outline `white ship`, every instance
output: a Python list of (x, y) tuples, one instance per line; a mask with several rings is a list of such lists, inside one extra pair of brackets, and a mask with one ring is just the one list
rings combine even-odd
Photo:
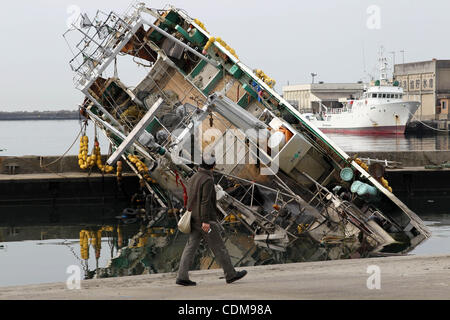
[(321, 130), (326, 133), (382, 134), (404, 134), (406, 125), (412, 118), (414, 114), (420, 105), (420, 101), (403, 101), (403, 90), (396, 81), (392, 84), (388, 83), (386, 71), (386, 62), (385, 58), (380, 58), (381, 64), (381, 73), (380, 80), (376, 81), (375, 84), (367, 89), (360, 98), (355, 100), (351, 99), (346, 102), (342, 108), (328, 108), (322, 104), (319, 113), (315, 114), (310, 113), (304, 115)]

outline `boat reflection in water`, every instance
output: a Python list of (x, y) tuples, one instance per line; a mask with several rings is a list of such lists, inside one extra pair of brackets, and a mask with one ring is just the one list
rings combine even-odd
[[(79, 265), (83, 273), (83, 279), (101, 278), (171, 272), (177, 271), (183, 250), (188, 236), (179, 232), (174, 228), (175, 222), (168, 218), (164, 224), (161, 220), (158, 227), (150, 228), (141, 218), (134, 222), (105, 225), (76, 225), (7, 227), (0, 227), (0, 247), (2, 259), (12, 258), (1, 268), (10, 275), (8, 280), (0, 280), (0, 285), (22, 285), (34, 283), (66, 281), (65, 269), (71, 264)], [(225, 243), (235, 266), (247, 266), (334, 259), (338, 256), (342, 258), (342, 250), (329, 250), (325, 241), (322, 250), (317, 250), (317, 246), (308, 239), (298, 239), (299, 243), (282, 252), (256, 246), (252, 238), (246, 234), (237, 221), (230, 220), (225, 223)], [(193, 269), (213, 269), (219, 267), (210, 251), (202, 245), (195, 256)], [(26, 274), (33, 278), (18, 274), (23, 267), (16, 254), (25, 254), (27, 261), (33, 260), (36, 266), (28, 270)], [(352, 252), (348, 251), (348, 257), (359, 257), (357, 250)], [(66, 249), (55, 249), (55, 245)], [(343, 246), (343, 250), (348, 250), (348, 246)], [(334, 239), (329, 239), (331, 245)]]
[[(16, 226), (0, 227), (0, 256), (3, 274), (8, 279), (0, 277), (0, 286), (52, 282), (64, 282), (68, 276), (65, 272), (68, 265), (72, 264), (79, 265), (85, 279), (147, 274), (177, 271), (179, 261), (187, 236), (176, 231), (172, 234), (172, 228), (148, 230), (143, 220), (130, 217), (114, 221), (107, 225), (88, 224), (83, 226), (79, 225)], [(226, 244), (230, 251), (233, 263), (237, 266), (312, 261), (333, 258), (326, 256), (334, 253), (326, 248), (326, 243), (320, 253), (311, 250), (311, 256), (304, 256), (302, 250), (293, 250), (298, 246), (308, 247), (308, 243), (303, 241), (290, 249), (283, 255), (277, 254), (277, 252), (255, 246), (251, 240), (230, 231), (239, 226), (235, 221), (228, 221), (225, 234)], [(434, 235), (426, 244), (413, 250), (411, 254), (444, 254), (450, 252), (450, 215), (434, 215), (422, 213), (426, 224), (432, 229)], [(195, 258), (195, 269), (217, 268), (218, 266), (204, 246)], [(82, 239), (85, 233), (91, 238), (88, 244), (88, 256), (81, 257), (86, 247), (80, 245), (84, 240), (77, 239), (81, 235)], [(236, 247), (247, 247), (249, 251), (244, 260), (237, 257)], [(18, 255), (23, 255), (26, 262), (34, 261), (35, 267), (29, 269), (29, 262), (22, 266)], [(95, 238), (101, 229), (101, 243)], [(25, 267), (27, 271), (20, 271)]]

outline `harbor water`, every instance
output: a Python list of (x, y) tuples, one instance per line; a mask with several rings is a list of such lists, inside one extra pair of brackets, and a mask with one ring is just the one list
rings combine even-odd
[[(41, 120), (39, 121), (0, 121), (0, 150), (5, 149), (0, 155), (7, 156), (39, 155), (48, 156), (55, 156), (62, 155), (72, 143), (80, 131), (80, 121), (72, 120), (59, 121), (53, 120)], [(443, 135), (419, 137), (413, 136), (395, 135), (381, 136), (363, 136), (339, 134), (331, 134), (326, 134), (339, 145), (343, 150), (348, 152), (369, 151), (413, 151), (424, 150), (428, 151), (439, 150), (450, 150), (450, 135), (443, 134)], [(97, 132), (102, 152), (107, 152), (109, 144), (101, 132)], [(87, 134), (92, 141), (94, 134), (94, 128), (91, 122), (87, 129)], [(78, 143), (75, 144), (67, 155), (76, 155), (78, 152)]]
[[(64, 232), (48, 232), (43, 226), (25, 241), (21, 240), (14, 241), (15, 236), (19, 239), (24, 239), (23, 234), (28, 231), (11, 225), (0, 225), (0, 286), (7, 286), (33, 284), (53, 282), (65, 282), (68, 277), (67, 268), (71, 265), (80, 265), (80, 247), (79, 240), (75, 235), (85, 227), (81, 225), (72, 227), (72, 237), (67, 238), (63, 236)], [(80, 130), (80, 125), (78, 121), (71, 120), (63, 121), (53, 121), (0, 121), (0, 150), (7, 149), (0, 152), (0, 156), (17, 156), (32, 155), (59, 156), (66, 152), (71, 144), (75, 141)], [(402, 136), (357, 136), (334, 134), (328, 134), (344, 151), (352, 152), (365, 151), (417, 151), (450, 150), (450, 140), (448, 135), (442, 135), (426, 137)], [(450, 254), (450, 213), (437, 215), (432, 212), (416, 212), (425, 222), (432, 232), (433, 236), (409, 253), (418, 255), (429, 254)], [(105, 237), (102, 240), (102, 248), (97, 262), (92, 251), (88, 262), (90, 267), (94, 266), (105, 267), (115, 252), (111, 242), (111, 238)], [(109, 144), (99, 131), (99, 141), (103, 153), (108, 153)], [(75, 156), (78, 152), (78, 140), (66, 154)], [(92, 142), (94, 135), (95, 129), (91, 124), (86, 131)], [(0, 212), (4, 216), (8, 212)]]
[[(65, 153), (75, 140), (80, 132), (81, 129), (80, 122), (76, 120), (68, 120), (60, 121), (56, 120), (22, 121), (18, 120), (16, 121), (0, 121), (0, 149), (5, 151), (0, 152), (0, 156), (18, 156), (31, 155), (50, 156), (55, 155), (59, 156)], [(98, 137), (102, 153), (107, 153), (109, 144), (103, 134), (99, 130)], [(95, 129), (90, 121), (85, 133), (93, 140)], [(72, 155), (78, 154), (79, 148), (79, 144), (77, 140), (67, 154)]]

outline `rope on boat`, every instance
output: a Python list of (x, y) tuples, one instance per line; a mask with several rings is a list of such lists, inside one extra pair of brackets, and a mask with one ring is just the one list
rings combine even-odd
[(446, 129), (442, 129), (434, 128), (428, 125), (420, 120), (416, 118), (416, 116), (409, 111), (408, 111), (412, 116), (417, 121), (426, 127), (435, 131), (444, 132), (450, 132), (450, 130)]
[(40, 165), (40, 166), (42, 169), (46, 169), (47, 167), (56, 163), (63, 159), (65, 156), (72, 148), (78, 140), (79, 137), (83, 131), (86, 127), (86, 124), (85, 124), (83, 129), (83, 125), (81, 128), (75, 139), (68, 149), (57, 159), (50, 163), (44, 165), (43, 163), (42, 165), (42, 159)]

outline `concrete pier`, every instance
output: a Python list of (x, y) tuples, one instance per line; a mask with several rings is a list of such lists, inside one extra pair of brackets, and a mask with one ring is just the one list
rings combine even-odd
[[(356, 299), (360, 300), (379, 299), (450, 299), (450, 255), (440, 255), (438, 256), (409, 256), (296, 263), (290, 264), (247, 267), (248, 275), (235, 283), (228, 284), (222, 279), (223, 273), (221, 269), (196, 271), (190, 272), (190, 278), (198, 284), (194, 287), (182, 287), (175, 284), (176, 273), (171, 273), (88, 280), (81, 282), (81, 289), (68, 290), (65, 283), (59, 283), (0, 288), (0, 299), (22, 299), (40, 300), (44, 299), (83, 300), (108, 299), (124, 300), (135, 299), (168, 300), (250, 300), (254, 299), (263, 300), (337, 299)], [(373, 281), (374, 269), (380, 268), (379, 289), (377, 289), (377, 282)]]
[[(0, 157), (0, 176), (10, 174), (9, 169), (12, 164), (18, 165), (14, 173), (19, 174), (54, 173), (73, 172), (83, 172), (78, 166), (78, 160), (77, 156), (67, 156), (57, 161), (59, 157), (49, 156), (44, 157), (40, 156), (25, 156), (21, 157)], [(422, 167), (428, 165), (438, 165), (446, 161), (450, 161), (450, 151), (378, 151), (370, 152), (364, 151), (362, 152), (347, 152), (351, 156), (356, 155), (361, 158), (367, 158), (392, 161), (400, 162), (402, 167)], [(131, 169), (124, 162), (124, 172), (131, 172)], [(106, 160), (106, 156), (102, 156), (104, 163)], [(47, 165), (53, 162), (55, 164)]]
[(139, 189), (139, 180), (134, 174), (124, 173), (119, 187), (115, 174), (104, 175), (97, 173), (88, 174), (87, 172), (66, 172), (62, 173), (45, 173), (8, 175), (0, 174), (0, 226), (25, 226), (57, 224), (63, 222), (77, 224), (83, 221), (90, 221), (102, 224), (120, 214), (123, 209), (129, 206), (131, 195)]
[[(90, 216), (98, 216), (103, 218), (116, 216), (127, 205), (131, 195), (139, 189), (138, 179), (124, 162), (124, 170), (123, 187), (119, 190), (116, 180), (115, 174), (104, 175), (100, 174), (98, 169), (94, 169), (91, 173), (79, 169), (77, 156), (68, 156), (61, 159), (53, 157), (25, 156), (23, 157), (0, 157), (0, 213), (0, 223), (21, 224), (45, 223), (62, 221), (64, 215), (68, 218), (85, 213)], [(450, 159), (450, 151), (404, 151), (400, 152), (358, 152), (358, 157), (400, 162), (402, 169), (388, 169), (385, 176), (389, 181), (395, 195), (413, 210), (419, 213), (424, 212), (447, 213), (450, 209), (450, 188), (446, 181), (450, 181), (450, 169), (424, 169), (428, 165), (438, 165)], [(25, 217), (33, 212), (33, 220)], [(352, 157), (356, 153), (349, 153)]]

